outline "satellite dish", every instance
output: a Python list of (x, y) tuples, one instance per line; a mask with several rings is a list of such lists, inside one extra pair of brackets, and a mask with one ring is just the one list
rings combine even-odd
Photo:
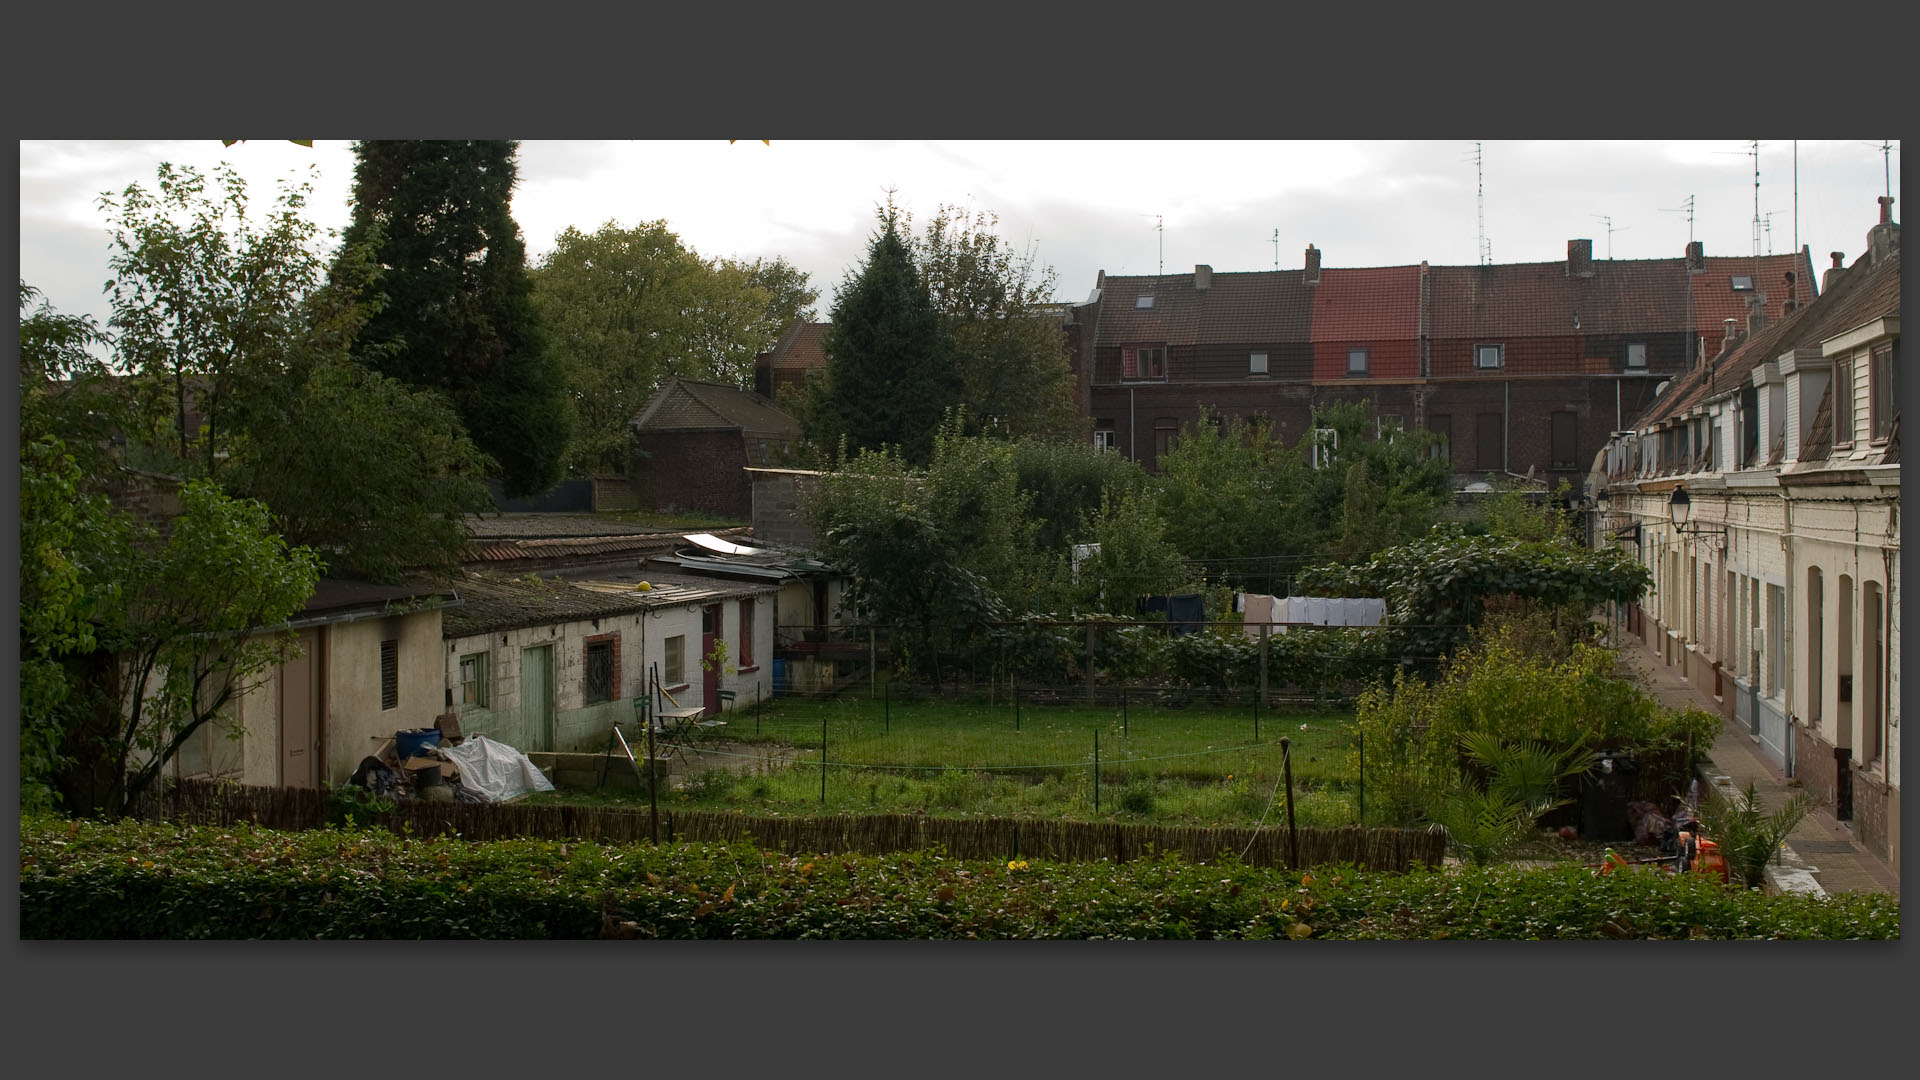
[(1663, 393), (1670, 384), (1671, 380), (1664, 380), (1655, 387), (1653, 393), (1656, 398)]

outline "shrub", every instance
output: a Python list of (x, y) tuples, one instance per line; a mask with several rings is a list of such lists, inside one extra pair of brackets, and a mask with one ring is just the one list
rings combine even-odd
[(1893, 939), (1899, 936), (1899, 898), (1875, 894), (1810, 897), (1727, 888), (1711, 877), (1635, 871), (1599, 876), (1587, 867), (1525, 872), (1510, 867), (1396, 874), (1323, 867), (1304, 873), (1249, 867), (1228, 856), (1202, 863), (1167, 857), (1081, 863), (966, 861), (926, 852), (880, 856), (788, 856), (737, 844), (611, 845), (541, 841), (406, 840), (381, 831), (319, 830), (287, 835), (240, 824), (226, 829), (39, 819), (22, 822), (19, 933), (25, 938), (719, 938), (1017, 939), (1158, 938), (1726, 938)]

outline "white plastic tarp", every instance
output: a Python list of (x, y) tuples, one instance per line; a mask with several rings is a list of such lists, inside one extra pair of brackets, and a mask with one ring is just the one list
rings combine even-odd
[(495, 802), (510, 800), (526, 793), (554, 790), (554, 786), (525, 754), (512, 747), (476, 733), (458, 746), (443, 746), (439, 749), (458, 765), (461, 784)]

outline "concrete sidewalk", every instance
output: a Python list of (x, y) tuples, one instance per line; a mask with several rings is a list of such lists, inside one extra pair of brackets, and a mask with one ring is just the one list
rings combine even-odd
[[(1848, 824), (1834, 818), (1831, 806), (1817, 806), (1789, 835), (1774, 882), (1783, 889), (1814, 888), (1826, 893), (1861, 892), (1899, 893), (1899, 879), (1890, 866), (1854, 841)], [(1699, 767), (1703, 785), (1719, 782), (1721, 787), (1743, 792), (1751, 780), (1759, 806), (1768, 810), (1779, 807), (1800, 788), (1770, 763), (1753, 735), (1724, 720), (1708, 755), (1709, 762)], [(1634, 678), (1663, 705), (1674, 708), (1697, 707), (1719, 716), (1720, 705), (1685, 681), (1677, 669), (1667, 666), (1629, 635), (1622, 643), (1619, 656)]]

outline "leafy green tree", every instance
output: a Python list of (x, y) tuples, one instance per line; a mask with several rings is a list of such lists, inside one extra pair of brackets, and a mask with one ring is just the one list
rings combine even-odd
[(561, 368), (575, 420), (566, 458), (567, 470), (577, 475), (626, 468), (632, 447), (629, 424), (666, 378), (676, 376), (741, 385), (751, 384), (753, 356), (774, 344), (782, 330), (811, 306), (818, 293), (806, 286), (806, 275), (779, 258), (748, 263), (701, 259), (659, 220), (628, 229), (610, 221), (589, 235), (569, 226), (533, 272), (535, 302), (549, 335), (549, 347)]
[(821, 555), (852, 577), (844, 602), (857, 617), (888, 629), (891, 657), (897, 671), (929, 673), (937, 682), (942, 675), (941, 657), (972, 643), (983, 622), (1003, 618), (1007, 610), (990, 580), (966, 566), (969, 556), (956, 523), (946, 516), (964, 499), (932, 492), (924, 474), (910, 467), (896, 449), (866, 451), (822, 478), (809, 499), (806, 511), (821, 540)]
[(78, 709), (71, 659), (94, 653), (99, 648), (98, 624), (117, 608), (124, 583), (115, 560), (126, 551), (126, 519), (113, 513), (103, 495), (87, 490), (89, 480), (59, 437), (42, 434), (24, 443), (21, 449), (20, 537), (20, 769), (22, 810), (51, 809), (57, 799), (57, 778), (70, 761), (64, 737)]
[(311, 596), (319, 571), (318, 559), (306, 548), (289, 548), (273, 527), (270, 511), (257, 501), (228, 498), (210, 481), (196, 480), (181, 490), (182, 511), (163, 540), (108, 518), (108, 533), (93, 543), (103, 562), (95, 586), (102, 591), (88, 615), (92, 639), (57, 643), (49, 652), (86, 676), (80, 703), (62, 716), (60, 789), (69, 808), (123, 813), (137, 805), (186, 742), (209, 725), (231, 726), (229, 706), (281, 658), (293, 635), (269, 630), (283, 625)]
[(903, 229), (903, 214), (890, 202), (878, 215), (882, 226), (871, 241), (865, 263), (847, 276), (837, 292), (824, 345), (829, 362), (824, 376), (811, 390), (799, 412), (809, 439), (819, 448), (833, 447), (844, 439), (847, 453), (896, 445), (911, 464), (930, 460), (935, 432), (945, 410), (958, 403), (964, 390), (953, 368), (948, 341), (941, 331), (940, 319)]
[(1155, 484), (1167, 539), (1203, 570), (1207, 579), (1258, 592), (1284, 592), (1284, 574), (1315, 549), (1327, 520), (1313, 513), (1308, 501), (1314, 476), (1301, 462), (1302, 448), (1282, 445), (1267, 424), (1232, 418), (1217, 425), (1205, 414), (1161, 461)]
[(363, 241), (374, 245), (385, 302), (355, 341), (355, 356), (381, 374), (446, 394), (477, 446), (494, 460), (510, 497), (541, 492), (558, 480), (571, 426), (560, 368), (548, 350), (533, 303), (524, 245), (509, 208), (517, 177), (516, 142), (509, 140), (357, 142), (353, 216), (345, 238), (349, 247)]
[(1122, 487), (1104, 494), (1100, 507), (1090, 522), (1089, 540), (1098, 549), (1077, 563), (1076, 580), (1080, 599), (1087, 609), (1132, 617), (1138, 597), (1180, 591), (1193, 584), (1195, 572), (1165, 536), (1165, 521), (1154, 505), (1157, 497), (1151, 489)]
[(1033, 545), (1038, 552), (1059, 555), (1086, 538), (1090, 519), (1101, 510), (1103, 502), (1144, 488), (1148, 476), (1140, 466), (1119, 454), (1100, 451), (1084, 441), (1042, 437), (1016, 438), (1011, 445), (1019, 490), (1028, 497), (1029, 513), (1035, 527)]
[(22, 448), (39, 438), (56, 437), (64, 444), (61, 452), (77, 460), (82, 476), (102, 476), (113, 461), (109, 445), (134, 423), (127, 396), (95, 350), (108, 351), (112, 338), (90, 318), (61, 315), (40, 299), (40, 292), (22, 280), (20, 284), (20, 432)]
[(1040, 262), (1032, 250), (1017, 253), (997, 234), (998, 216), (984, 211), (971, 216), (956, 206), (941, 206), (914, 242), (914, 254), (925, 280), (963, 390), (970, 432), (1013, 436), (1074, 434), (1080, 427), (1073, 403), (1069, 348), (1062, 322), (1041, 309), (1051, 301), (1056, 281), (1053, 269)]
[(153, 447), (171, 446), (178, 454), (172, 465), (215, 477), (263, 382), (286, 370), (286, 352), (296, 338), (300, 304), (321, 278), (323, 264), (314, 244), (318, 227), (302, 215), (312, 183), (283, 186), (263, 221), (250, 217), (246, 181), (227, 165), (217, 166), (211, 180), (194, 169), (160, 164), (156, 194), (132, 184), (118, 196), (102, 195), (99, 205), (114, 216), (110, 325), (117, 330), (117, 350), (122, 367), (135, 374), (134, 388), (149, 421), (140, 433)]

